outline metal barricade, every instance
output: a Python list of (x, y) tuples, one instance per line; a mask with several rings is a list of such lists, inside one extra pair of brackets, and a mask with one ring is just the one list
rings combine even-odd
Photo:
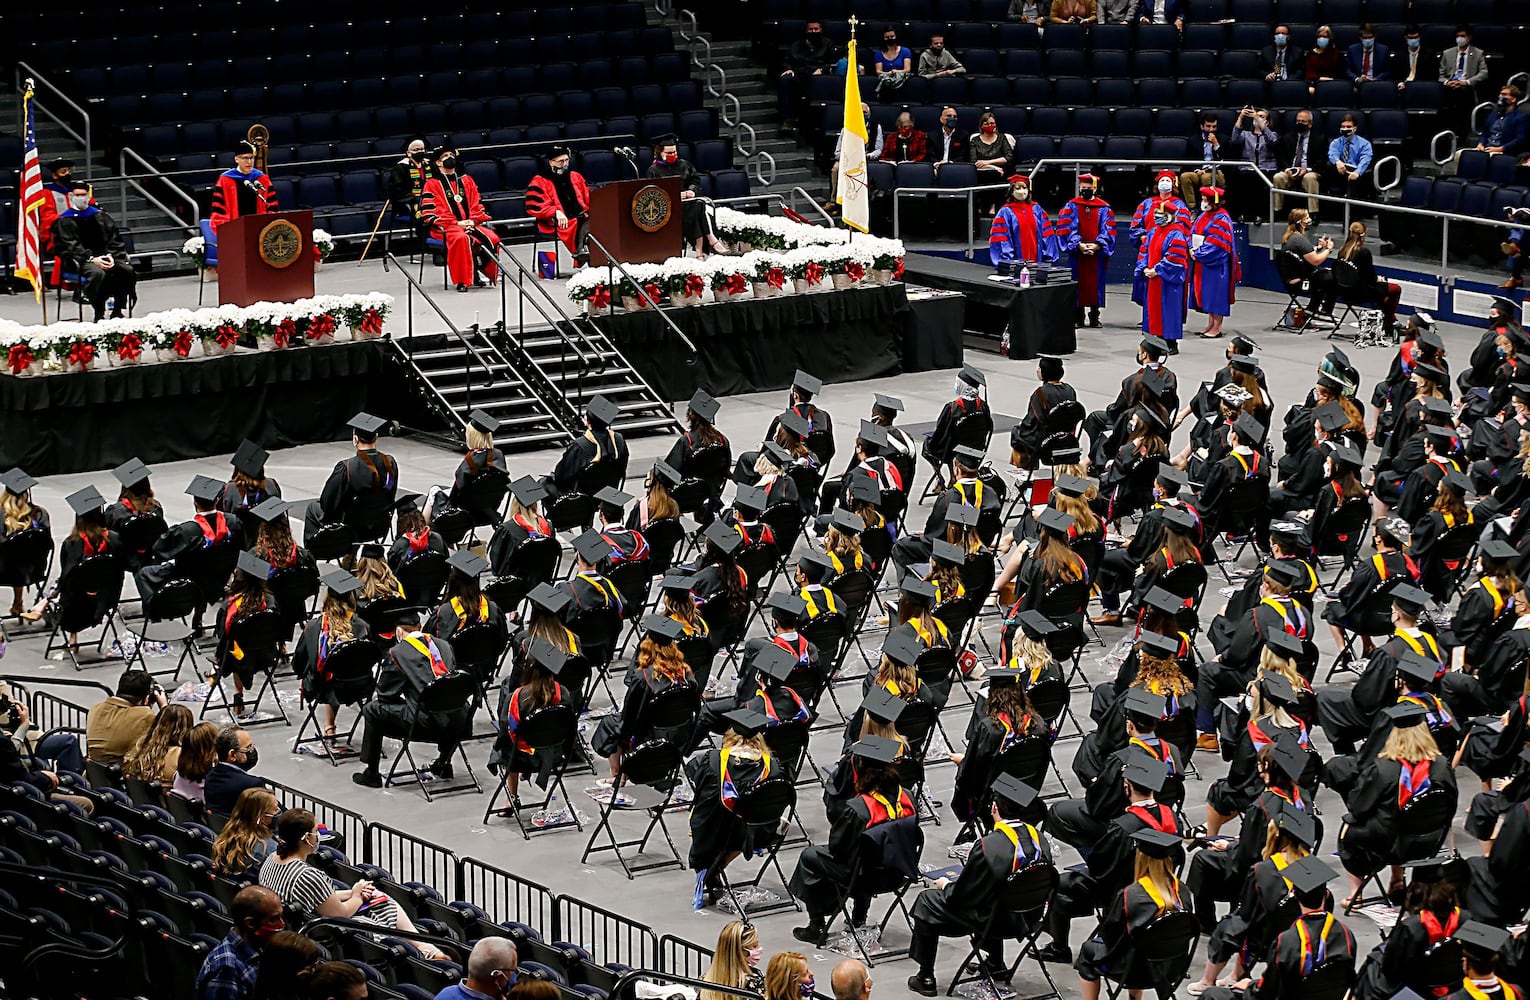
[(94, 702), (112, 696), (113, 690), (101, 682), (85, 679), (3, 674), (0, 679), (10, 684), (16, 697), (27, 704), (32, 726), (44, 732), (59, 728), (84, 729), (90, 707), (38, 688), (60, 687), (80, 690)]
[(444, 894), (454, 894), (457, 887), (459, 860), (454, 852), (382, 824), (366, 824), (364, 862), (385, 869), (396, 882), (421, 882)]
[(513, 921), (526, 924), (540, 932), (546, 941), (562, 940), (555, 895), (547, 887), (473, 858), (463, 858), (458, 866), (457, 899), (471, 903), (485, 910), (496, 922)]
[(299, 789), (267, 778), (265, 782), (275, 793), (283, 808), (303, 808), (313, 813), (318, 823), (344, 838), (344, 851), (354, 862), (366, 847), (366, 833), (367, 823), (361, 814), (316, 797)]
[(671, 975), (688, 978), (700, 978), (705, 975), (715, 954), (713, 950), (671, 934), (665, 934), (659, 940), (659, 958), (658, 969)]
[(656, 967), (659, 950), (658, 937), (652, 929), (624, 916), (566, 895), (558, 895), (556, 899), (558, 925), (562, 940), (582, 946), (589, 951), (595, 964), (621, 963), (638, 968), (652, 969)]

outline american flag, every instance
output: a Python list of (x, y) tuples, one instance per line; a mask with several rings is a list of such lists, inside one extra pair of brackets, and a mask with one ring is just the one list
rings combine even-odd
[(20, 211), (20, 225), (17, 262), (14, 273), (16, 277), (29, 280), (33, 286), (35, 298), (40, 302), (42, 291), (39, 220), (41, 208), (46, 197), (43, 187), (39, 155), (36, 142), (35, 121), (32, 105), (33, 93), (33, 81), (28, 78), (23, 98), (24, 108), (25, 134), (19, 207)]

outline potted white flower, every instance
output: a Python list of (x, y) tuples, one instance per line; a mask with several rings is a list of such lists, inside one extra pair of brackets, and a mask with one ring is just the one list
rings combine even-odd
[(314, 253), (314, 261), (313, 268), (315, 272), (319, 271), (322, 262), (328, 259), (334, 251), (335, 245), (333, 237), (324, 230), (316, 228), (312, 232), (312, 238)]
[(211, 281), (217, 281), (217, 267), (207, 265), (207, 258), (205, 240), (200, 234), (186, 240), (182, 247), (181, 252), (191, 258), (198, 269), (204, 273), (206, 280)]
[(0, 331), (0, 352), (4, 355), (7, 373), (17, 377), (34, 377), (43, 373), (44, 361), (49, 352), (46, 332), (41, 328), (7, 324), (7, 328)]
[(669, 296), (671, 305), (681, 307), (701, 306), (703, 294), (707, 286), (707, 278), (713, 269), (708, 262), (693, 258), (677, 257), (668, 260), (659, 266), (663, 268), (662, 286)]
[(744, 257), (744, 265), (749, 269), (754, 297), (760, 299), (775, 297), (790, 293), (792, 287), (788, 284), (785, 255), (779, 253), (764, 251), (754, 251)]

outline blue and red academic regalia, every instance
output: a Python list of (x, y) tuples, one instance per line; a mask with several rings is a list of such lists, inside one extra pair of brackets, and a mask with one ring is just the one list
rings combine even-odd
[[(1113, 211), (1107, 202), (1100, 198), (1085, 199), (1076, 197), (1065, 204), (1059, 213), (1054, 229), (1059, 250), (1069, 254), (1077, 287), (1077, 307), (1097, 307), (1104, 306), (1106, 277), (1115, 242)], [(1077, 250), (1081, 243), (1099, 243), (1099, 250), (1092, 256), (1082, 254)]]
[[(1185, 314), (1185, 285), (1189, 270), (1189, 240), (1185, 228), (1175, 224), (1167, 227), (1156, 228), (1145, 242), (1134, 276), (1143, 281), (1146, 290), (1141, 327), (1144, 333), (1168, 340), (1182, 339)], [(1142, 273), (1151, 266), (1157, 275), (1151, 279), (1145, 278)]]
[(1193, 233), (1204, 238), (1200, 246), (1191, 250), (1194, 259), (1193, 288), (1195, 308), (1204, 313), (1227, 317), (1235, 300), (1235, 288), (1241, 277), (1241, 267), (1237, 254), (1231, 217), (1225, 208), (1219, 208), (1201, 214), (1194, 224)]
[(1025, 261), (1033, 263), (1055, 261), (1058, 257), (1056, 240), (1052, 225), (1045, 210), (1033, 202), (1010, 202), (999, 211), (991, 227), (990, 240), (990, 255), (992, 264), (996, 267), (1006, 262)]
[[(244, 215), (275, 213), (281, 211), (274, 187), (268, 175), (255, 168), (248, 174), (241, 173), (236, 169), (230, 169), (219, 176), (214, 186), (211, 206), (210, 223), (215, 232), (223, 223)], [(259, 188), (258, 192), (250, 187), (250, 182)]]
[[(1140, 272), (1148, 234), (1156, 227), (1154, 220), (1156, 207), (1161, 202), (1171, 205), (1174, 210), (1176, 224), (1183, 226), (1187, 232), (1192, 224), (1192, 218), (1188, 205), (1178, 196), (1171, 193), (1166, 195), (1154, 194), (1143, 200), (1135, 211), (1129, 231), (1130, 238), (1138, 251), (1137, 266)], [(1134, 279), (1132, 301), (1140, 305), (1145, 302), (1145, 283), (1141, 277)]]

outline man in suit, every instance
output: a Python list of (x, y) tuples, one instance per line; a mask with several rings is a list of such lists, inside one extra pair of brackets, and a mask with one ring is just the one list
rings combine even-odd
[(1475, 149), (1496, 154), (1500, 153), (1518, 157), (1523, 154), (1530, 143), (1530, 120), (1518, 107), (1522, 94), (1517, 86), (1505, 84), (1500, 89), (1495, 106), (1487, 117)]
[(1456, 44), (1441, 54), (1437, 80), (1445, 86), (1447, 120), (1460, 131), (1469, 125), (1470, 112), (1477, 102), (1477, 90), (1488, 78), (1488, 69), (1485, 53), (1479, 48), (1471, 44), (1472, 34), (1470, 26), (1462, 24), (1456, 30)]
[(1422, 49), (1421, 29), (1417, 24), (1411, 23), (1404, 28), (1405, 47), (1394, 55), (1394, 66), (1391, 74), (1397, 81), (1397, 88), (1401, 93), (1411, 82), (1427, 80), (1427, 58)]
[(264, 781), (251, 772), (258, 762), (258, 751), (249, 732), (230, 723), (222, 727), (215, 738), (216, 762), (204, 780), (204, 804), (209, 811), (225, 815), (230, 815), (239, 796), (246, 788), (264, 787)]
[[(1315, 140), (1312, 135), (1313, 113), (1306, 108), (1297, 112), (1293, 130), (1280, 138), (1276, 148), (1277, 170), (1272, 176), (1272, 183), (1278, 192), (1297, 187), (1311, 195), (1318, 194), (1319, 188), (1321, 155), (1314, 146)], [(1275, 193), (1275, 212), (1277, 217), (1284, 217), (1284, 195)], [(1316, 216), (1320, 206), (1316, 199), (1309, 198), (1307, 204), (1309, 214)]]
[(1184, 27), (1184, 14), (1182, 0), (1142, 0), (1136, 12), (1139, 23), (1148, 24), (1172, 24), (1182, 31)]
[(1222, 144), (1217, 133), (1219, 125), (1216, 113), (1209, 109), (1202, 113), (1202, 119), (1198, 136), (1199, 146), (1193, 138), (1191, 144), (1192, 150), (1199, 150), (1202, 161), (1206, 166), (1200, 169), (1189, 169), (1179, 174), (1180, 188), (1185, 204), (1194, 205), (1199, 203), (1198, 190), (1204, 186), (1224, 186), (1225, 179), (1221, 171), (1214, 166), (1215, 162), (1223, 158)]
[(954, 107), (947, 106), (942, 108), (940, 119), (941, 129), (928, 139), (930, 154), (937, 171), (942, 164), (949, 162), (968, 163), (968, 135), (960, 129), (958, 115)]
[(1291, 33), (1288, 25), (1276, 25), (1273, 44), (1265, 46), (1261, 52), (1261, 66), (1264, 71), (1264, 79), (1269, 82), (1304, 79), (1303, 55), (1298, 47), (1291, 44), (1290, 37)]
[(1348, 78), (1356, 83), (1390, 79), (1390, 49), (1376, 40), (1374, 24), (1366, 23), (1359, 28), (1359, 40), (1347, 49), (1346, 71)]

